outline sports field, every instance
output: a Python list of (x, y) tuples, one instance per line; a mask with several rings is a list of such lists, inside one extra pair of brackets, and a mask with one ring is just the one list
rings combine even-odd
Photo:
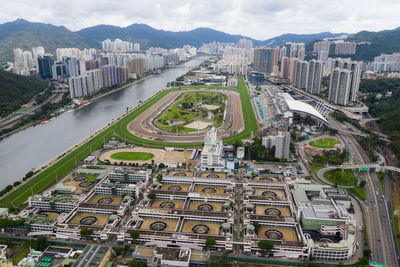
[[(19, 207), (33, 194), (39, 193), (54, 184), (71, 171), (77, 166), (76, 164), (85, 158), (94, 150), (99, 148), (115, 134), (120, 139), (138, 145), (159, 148), (170, 146), (178, 148), (190, 148), (202, 146), (203, 142), (187, 143), (169, 143), (160, 141), (148, 140), (132, 135), (127, 128), (128, 124), (135, 118), (158, 101), (163, 97), (172, 91), (180, 90), (183, 88), (174, 88), (161, 91), (146, 101), (128, 114), (113, 123), (109, 123), (107, 128), (95, 135), (89, 137), (90, 141), (78, 146), (72, 151), (63, 156), (60, 160), (43, 170), (37, 175), (31, 178), (17, 189), (13, 191), (0, 201), (0, 207)], [(245, 82), (243, 78), (239, 76), (238, 80), (239, 90), (227, 87), (207, 87), (211, 89), (228, 90), (235, 90), (240, 93), (245, 129), (237, 135), (223, 139), (224, 143), (232, 143), (238, 140), (250, 137), (251, 133), (256, 134), (258, 130), (258, 124), (254, 114)], [(191, 88), (206, 88), (203, 86), (199, 86)]]
[(334, 146), (335, 145), (340, 143), (339, 140), (338, 140), (334, 138), (323, 138), (321, 139), (315, 140), (310, 142), (309, 144), (312, 146), (320, 148), (333, 148)]
[(120, 160), (148, 160), (153, 158), (155, 156), (151, 153), (143, 152), (118, 152), (111, 155), (112, 160), (113, 159)]

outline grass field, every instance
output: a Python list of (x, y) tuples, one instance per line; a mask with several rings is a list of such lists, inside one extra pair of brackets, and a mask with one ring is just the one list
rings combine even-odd
[(330, 170), (325, 173), (325, 178), (333, 183), (340, 185), (349, 186), (354, 185), (356, 180), (354, 174), (352, 170), (348, 170), (334, 169), (335, 170)]
[(0, 200), (0, 207), (20, 207), (32, 194), (36, 194), (44, 190), (58, 181), (76, 167), (78, 163), (88, 156), (94, 150), (99, 148), (115, 134), (120, 139), (138, 145), (159, 148), (163, 148), (167, 146), (172, 146), (178, 148), (189, 148), (202, 146), (203, 142), (189, 143), (170, 143), (143, 139), (133, 135), (128, 131), (127, 127), (129, 123), (147, 109), (153, 105), (163, 97), (172, 91), (186, 89), (206, 88), (224, 90), (234, 90), (240, 93), (245, 128), (242, 132), (235, 136), (229, 137), (224, 139), (224, 143), (231, 143), (249, 137), (251, 133), (256, 134), (258, 130), (258, 126), (244, 80), (241, 76), (238, 80), (239, 90), (227, 87), (211, 87), (199, 86), (179, 88), (174, 88), (161, 91), (146, 101), (141, 105), (114, 123), (109, 123), (107, 128), (96, 135), (91, 137), (91, 141), (87, 142), (80, 146), (78, 146), (71, 152), (65, 155), (58, 161), (45, 169), (12, 192)]
[(309, 144), (312, 146), (320, 148), (333, 148), (335, 144), (339, 144), (340, 143), (337, 139), (333, 138), (321, 138), (323, 139), (314, 140), (316, 141), (311, 141)]
[(354, 194), (356, 196), (360, 199), (364, 201), (366, 200), (366, 196), (365, 189), (364, 187), (359, 186), (355, 188), (346, 188), (347, 191)]
[(151, 153), (143, 152), (118, 152), (111, 155), (111, 158), (117, 160), (149, 160), (153, 158), (155, 156)]

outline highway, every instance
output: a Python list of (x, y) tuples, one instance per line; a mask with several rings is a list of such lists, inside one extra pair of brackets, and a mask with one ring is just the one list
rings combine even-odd
[(63, 95), (63, 93), (56, 93), (54, 94), (53, 94), (41, 104), (35, 106), (35, 105), (28, 109), (26, 112), (22, 113), (14, 113), (12, 114), (4, 120), (0, 122), (0, 129), (6, 129), (11, 127), (17, 123), (22, 119), (28, 116), (33, 114), (43, 106), (48, 103), (55, 103), (61, 99)]
[[(399, 257), (396, 240), (393, 235), (394, 229), (391, 219), (391, 209), (388, 211), (388, 202), (391, 203), (391, 199), (385, 200), (383, 195), (379, 180), (375, 172), (364, 172), (363, 177), (367, 182), (365, 187), (367, 202), (367, 216), (366, 221), (369, 228), (369, 246), (372, 252), (371, 260), (378, 263), (385, 264), (388, 266), (400, 266)], [(369, 164), (370, 162), (368, 157), (362, 147), (352, 135), (342, 135), (343, 139), (349, 148), (349, 152), (356, 160), (358, 164)], [(335, 123), (339, 127), (343, 127), (342, 125)]]

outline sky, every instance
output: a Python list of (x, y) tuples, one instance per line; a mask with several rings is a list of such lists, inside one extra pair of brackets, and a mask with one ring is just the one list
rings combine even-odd
[(259, 40), (263, 40), (286, 33), (316, 33), (324, 31), (354, 33), (363, 30), (376, 31), (395, 28), (400, 26), (400, 17), (398, 13), (400, 9), (400, 0), (337, 0), (333, 1), (325, 0), (117, 0), (0, 0), (0, 24), (20, 18), (36, 22), (50, 23), (56, 25), (62, 25), (74, 31), (99, 24), (108, 24), (124, 27), (134, 23), (145, 23), (155, 28), (173, 31), (185, 31), (200, 27), (207, 27), (233, 34), (239, 34)]

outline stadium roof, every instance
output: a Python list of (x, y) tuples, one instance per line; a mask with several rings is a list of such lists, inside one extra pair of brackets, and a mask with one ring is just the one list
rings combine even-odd
[(306, 114), (316, 118), (326, 123), (326, 124), (330, 124), (329, 123), (322, 114), (318, 111), (312, 106), (308, 104), (294, 99), (290, 94), (286, 93), (281, 94), (287, 105), (289, 109), (293, 112), (305, 113)]

